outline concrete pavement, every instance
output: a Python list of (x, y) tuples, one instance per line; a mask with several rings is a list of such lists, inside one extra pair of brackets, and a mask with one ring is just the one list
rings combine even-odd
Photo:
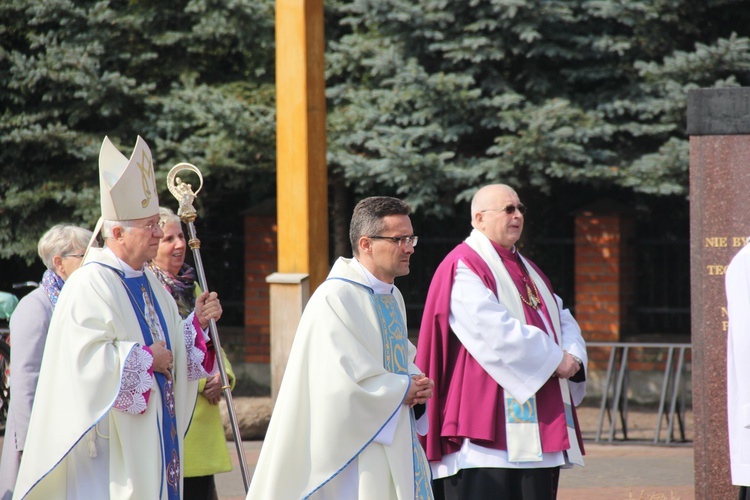
[[(671, 446), (639, 444), (597, 444), (586, 442), (586, 466), (562, 471), (558, 500), (694, 500), (693, 448), (688, 443)], [(245, 498), (242, 474), (237, 466), (237, 452), (234, 442), (226, 442), (235, 467), (232, 472), (216, 475), (217, 489), (221, 500), (240, 500)], [(263, 441), (244, 441), (243, 447), (251, 477)]]
[[(639, 444), (597, 444), (586, 442), (586, 466), (562, 471), (558, 500), (694, 500), (693, 447), (687, 443), (672, 446)], [(231, 472), (216, 475), (216, 482), (220, 500), (244, 500), (246, 496), (244, 483), (238, 463), (238, 456), (235, 443), (228, 440), (227, 445), (234, 466)], [(251, 479), (263, 441), (243, 441), (243, 449), (248, 465), (248, 474)], [(0, 450), (2, 447), (2, 437), (0, 437)]]
[(685, 444), (671, 446), (640, 444), (602, 444), (584, 443), (586, 448), (585, 466), (562, 471), (558, 500), (610, 499), (645, 500), (691, 500), (695, 499), (694, 486), (693, 447)]

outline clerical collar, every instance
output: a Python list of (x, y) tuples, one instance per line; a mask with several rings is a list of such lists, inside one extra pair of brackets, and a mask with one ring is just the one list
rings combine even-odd
[(371, 273), (354, 257), (350, 263), (356, 265), (357, 269), (361, 270), (369, 286), (373, 289), (374, 293), (379, 294), (393, 294), (394, 284), (385, 283), (377, 278)]
[(511, 249), (507, 249), (491, 240), (489, 240), (491, 244), (498, 254), (502, 259), (512, 260), (517, 258), (517, 250), (515, 244)]
[(143, 266), (138, 270), (133, 269), (131, 266), (119, 258), (109, 247), (105, 246), (103, 251), (108, 254), (108, 256), (114, 259), (119, 265), (120, 269), (123, 273), (125, 278), (135, 278), (143, 276)]

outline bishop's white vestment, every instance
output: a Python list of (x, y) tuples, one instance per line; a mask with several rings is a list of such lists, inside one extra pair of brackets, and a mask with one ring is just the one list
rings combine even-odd
[[(192, 314), (185, 323), (180, 317), (174, 300), (149, 270), (142, 274), (127, 267), (128, 272), (150, 285), (150, 299), (157, 303), (163, 333), (167, 335), (174, 357), (173, 386), (172, 396), (163, 397), (156, 375), (146, 378), (148, 398), (140, 401), (141, 413), (129, 413), (116, 408), (130, 395), (137, 399), (137, 391), (123, 392), (123, 387), (133, 383), (137, 374), (127, 369), (129, 356), (143, 357), (147, 345), (140, 323), (144, 320), (141, 306), (135, 307), (124, 284), (127, 276), (124, 264), (110, 250), (92, 248), (84, 266), (71, 276), (61, 293), (50, 325), (25, 447), (13, 498), (45, 499), (82, 498), (139, 499), (168, 498), (169, 481), (181, 482), (179, 465), (182, 457), (182, 443), (196, 400), (198, 379), (208, 375), (201, 366), (204, 354), (195, 354), (195, 346), (189, 340), (205, 333), (194, 330)], [(178, 444), (172, 461), (165, 458), (165, 412), (174, 415), (176, 424), (173, 433)]]
[[(403, 402), (410, 384), (410, 374), (422, 373), (413, 363), (415, 348), (406, 337), (405, 309), (402, 296), (395, 287), (388, 286), (393, 295), (379, 293), (371, 275), (356, 261), (340, 258), (335, 263), (326, 281), (314, 292), (301, 317), (270, 423), (247, 496), (249, 500), (312, 499), (406, 500), (432, 498), (429, 465), (416, 437), (413, 410)], [(387, 315), (378, 314), (377, 295), (383, 295), (393, 305)], [(396, 374), (385, 367), (390, 364), (398, 368)]]

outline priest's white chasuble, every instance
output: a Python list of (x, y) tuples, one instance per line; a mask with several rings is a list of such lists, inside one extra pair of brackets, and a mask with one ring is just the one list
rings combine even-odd
[(394, 286), (391, 294), (377, 294), (358, 263), (340, 258), (334, 265), (328, 278), (313, 294), (302, 315), (272, 417), (247, 498), (252, 500), (299, 499), (326, 500), (330, 499), (387, 500), (432, 499), (430, 466), (416, 437), (413, 410), (402, 402), (410, 385), (410, 374), (422, 373), (413, 363), (415, 348), (406, 338), (405, 307), (400, 293)]

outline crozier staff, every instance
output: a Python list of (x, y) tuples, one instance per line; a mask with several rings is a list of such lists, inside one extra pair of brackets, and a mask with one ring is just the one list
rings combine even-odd
[[(217, 371), (208, 378), (199, 380), (198, 395), (189, 430), (185, 438), (184, 481), (184, 500), (213, 500), (218, 498), (215, 485), (214, 474), (232, 470), (232, 463), (227, 449), (223, 423), (219, 408), (222, 392), (221, 374)], [(159, 223), (164, 234), (160, 241), (156, 257), (146, 264), (176, 301), (181, 317), (186, 317), (193, 311), (199, 291), (195, 269), (185, 262), (187, 248), (186, 239), (180, 218), (168, 208), (159, 207)], [(236, 381), (231, 366), (222, 348), (222, 355), (231, 386)]]

